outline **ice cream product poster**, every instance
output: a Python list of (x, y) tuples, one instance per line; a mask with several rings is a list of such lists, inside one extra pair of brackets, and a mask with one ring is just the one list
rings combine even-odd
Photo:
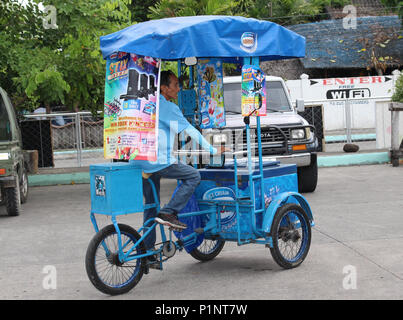
[(199, 108), (201, 115), (201, 121), (200, 126), (202, 129), (211, 128), (219, 128), (225, 126), (224, 99), (223, 84), (223, 72), (222, 61), (218, 59), (213, 58), (209, 59), (201, 59), (198, 61), (197, 74), (199, 93)]
[(142, 160), (155, 161), (157, 157), (158, 109), (158, 82), (160, 66), (160, 61), (154, 58), (120, 52), (110, 56), (107, 60), (105, 87), (104, 116), (104, 157), (108, 159)]
[(262, 107), (251, 115), (260, 116), (266, 116), (266, 96), (265, 79), (265, 75), (262, 70), (258, 67), (253, 65), (244, 65), (242, 68), (242, 116), (248, 116), (253, 110), (258, 108), (259, 102), (259, 94), (262, 99)]

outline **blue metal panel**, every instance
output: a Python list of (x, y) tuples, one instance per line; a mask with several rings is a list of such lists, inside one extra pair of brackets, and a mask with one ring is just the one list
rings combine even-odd
[[(289, 174), (297, 173), (297, 168), (295, 164), (287, 164), (281, 165), (277, 162), (273, 162), (263, 165), (263, 177), (267, 178)], [(199, 170), (202, 180), (225, 181), (234, 181), (234, 170), (229, 166), (228, 168), (218, 169), (201, 169)], [(239, 167), (238, 163), (237, 174), (238, 172), (238, 178), (243, 182), (248, 180), (248, 172), (246, 168)], [(259, 174), (259, 168), (255, 168), (252, 172), (253, 176)]]
[[(231, 205), (226, 205), (220, 208), (221, 214), (221, 225), (220, 236), (227, 240), (237, 241), (239, 236), (242, 241), (257, 239), (260, 235), (256, 230), (261, 230), (264, 225), (266, 209), (273, 201), (277, 200), (277, 195), (287, 192), (297, 193), (298, 189), (298, 185), (296, 169), (296, 165), (280, 165), (274, 162), (274, 165), (263, 167), (263, 180), (264, 190), (265, 208), (261, 208), (262, 198), (260, 179), (253, 179), (254, 189), (254, 200), (250, 202), (249, 179), (248, 170), (238, 171), (238, 184), (234, 183), (234, 169), (210, 169), (200, 170), (202, 180), (195, 192), (196, 198), (199, 200), (236, 199), (235, 192), (238, 192), (238, 204), (234, 201)], [(236, 205), (239, 206), (239, 231), (237, 228)], [(199, 204), (200, 209), (207, 209), (208, 205), (204, 203)], [(258, 175), (259, 171), (256, 169), (254, 174)]]
[(262, 224), (262, 228), (265, 233), (270, 233), (272, 223), (275, 215), (279, 207), (286, 203), (295, 203), (300, 205), (305, 212), (306, 212), (312, 226), (314, 226), (313, 216), (312, 211), (306, 199), (300, 194), (296, 192), (284, 192), (279, 194), (273, 199), (268, 207), (264, 216)]
[(114, 215), (118, 215), (139, 212), (143, 212), (142, 174), (142, 170), (132, 164), (128, 163), (116, 162), (118, 163), (109, 163), (93, 165), (90, 166), (91, 209), (91, 213)]

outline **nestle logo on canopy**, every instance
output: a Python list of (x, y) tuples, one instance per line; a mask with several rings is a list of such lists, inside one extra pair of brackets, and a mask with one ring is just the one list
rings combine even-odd
[(251, 53), (255, 51), (257, 47), (257, 34), (252, 32), (246, 32), (242, 34), (241, 39), (241, 49), (249, 53)]

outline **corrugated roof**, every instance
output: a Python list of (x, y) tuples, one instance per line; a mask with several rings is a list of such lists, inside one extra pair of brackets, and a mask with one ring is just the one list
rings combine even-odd
[(366, 68), (373, 65), (373, 56), (380, 63), (391, 66), (399, 66), (403, 65), (403, 32), (401, 28), (401, 22), (398, 16), (371, 16), (369, 17), (357, 17), (356, 28), (347, 28), (343, 23), (343, 19), (321, 21), (316, 23), (312, 23), (289, 26), (288, 28), (306, 37), (306, 56), (301, 60), (305, 68)]

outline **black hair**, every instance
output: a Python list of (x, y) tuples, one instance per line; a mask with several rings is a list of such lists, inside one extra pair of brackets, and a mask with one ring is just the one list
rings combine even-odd
[(163, 84), (164, 85), (168, 87), (169, 87), (170, 83), (170, 77), (173, 76), (171, 75), (176, 76), (171, 70), (167, 70), (165, 71), (161, 71), (160, 76), (160, 88)]

